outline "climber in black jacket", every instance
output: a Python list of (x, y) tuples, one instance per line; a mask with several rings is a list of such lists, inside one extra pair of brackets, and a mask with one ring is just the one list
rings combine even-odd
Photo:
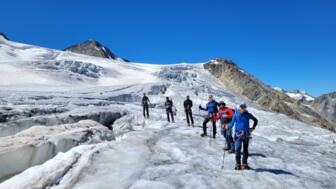
[(172, 122), (175, 123), (174, 119), (173, 110), (173, 102), (170, 98), (169, 100), (169, 97), (166, 97), (165, 107), (166, 109), (167, 119), (169, 123), (170, 121), (170, 117), (171, 115)]
[(184, 107), (186, 115), (187, 122), (188, 126), (190, 126), (190, 122), (191, 120), (191, 125), (194, 126), (194, 122), (192, 113), (192, 109), (193, 103), (189, 96), (188, 95), (186, 101), (185, 99), (183, 106), (184, 104)]
[(143, 111), (143, 115), (145, 118), (149, 118), (149, 107), (150, 101), (148, 97), (147, 98), (146, 93), (144, 93), (143, 96), (142, 101)]

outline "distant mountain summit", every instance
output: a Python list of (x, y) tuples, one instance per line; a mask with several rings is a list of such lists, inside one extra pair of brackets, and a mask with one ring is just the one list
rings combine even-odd
[(272, 87), (273, 89), (286, 94), (292, 98), (298, 101), (303, 102), (310, 102), (314, 101), (314, 97), (307, 93), (307, 92), (296, 89), (297, 90), (289, 91), (285, 90), (279, 87)]
[(2, 37), (7, 40), (9, 40), (9, 39), (4, 33), (0, 32), (0, 37)]
[(287, 91), (286, 94), (291, 97), (297, 100), (302, 102), (305, 101), (310, 102), (314, 100), (314, 97), (313, 97), (309, 94), (307, 92), (296, 89), (296, 90), (291, 91)]
[(81, 54), (98, 57), (112, 59), (117, 59), (117, 56), (108, 48), (102, 45), (102, 44), (95, 40), (88, 40), (81, 43), (77, 44), (74, 45), (64, 49), (64, 51), (68, 51)]

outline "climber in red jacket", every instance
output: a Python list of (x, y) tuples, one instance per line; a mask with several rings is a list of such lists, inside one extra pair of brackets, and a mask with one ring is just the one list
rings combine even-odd
[(230, 130), (229, 125), (232, 119), (233, 114), (234, 116), (234, 111), (226, 106), (226, 104), (222, 101), (220, 101), (219, 104), (220, 110), (219, 108), (217, 115), (213, 119), (220, 120), (221, 128), (221, 133), (224, 137), (226, 141), (226, 147), (223, 149), (226, 150), (230, 153), (234, 153), (234, 149), (235, 149), (231, 129)]

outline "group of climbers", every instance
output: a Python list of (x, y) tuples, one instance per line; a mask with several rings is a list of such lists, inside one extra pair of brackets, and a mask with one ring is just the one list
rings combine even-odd
[[(186, 99), (184, 102), (184, 107), (186, 115), (187, 121), (188, 126), (190, 126), (190, 122), (193, 127), (194, 125), (194, 121), (192, 113), (192, 110), (193, 102), (191, 101), (189, 96), (188, 95)], [(164, 104), (166, 110), (167, 120), (169, 122), (175, 123), (174, 116), (174, 111), (173, 109), (175, 108), (172, 100), (168, 97), (166, 97), (166, 100)], [(143, 114), (144, 118), (149, 118), (149, 109), (150, 101), (145, 92), (143, 95), (142, 102), (143, 110)]]
[[(248, 151), (249, 146), (249, 142), (251, 138), (251, 134), (255, 129), (258, 123), (258, 120), (252, 114), (247, 111), (247, 107), (245, 103), (241, 104), (237, 110), (232, 109), (226, 106), (224, 101), (216, 102), (211, 94), (208, 99), (208, 102), (204, 108), (200, 104), (198, 109), (203, 110), (208, 112), (204, 120), (202, 125), (203, 129), (202, 137), (208, 136), (207, 133), (207, 125), (211, 120), (212, 128), (212, 138), (216, 138), (217, 131), (216, 124), (218, 120), (221, 128), (221, 133), (225, 139), (225, 145), (223, 150), (228, 151), (228, 153), (235, 153), (236, 164), (235, 169), (238, 170), (246, 169), (250, 169), (247, 162), (249, 154)], [(188, 95), (183, 104), (186, 116), (187, 124), (194, 126), (194, 121), (192, 112), (193, 102)], [(172, 121), (174, 124), (173, 101), (167, 97), (166, 98), (165, 106), (167, 117), (168, 122)], [(142, 100), (143, 110), (143, 114), (145, 118), (149, 118), (149, 114), (148, 109), (150, 102), (145, 93)], [(253, 120), (253, 124), (252, 128), (250, 128), (249, 120)], [(243, 156), (241, 159), (241, 151), (243, 147)], [(233, 133), (233, 127), (235, 130)]]
[[(207, 136), (206, 127), (207, 124), (211, 119), (213, 127), (213, 138), (216, 138), (216, 121), (219, 120), (221, 127), (221, 132), (224, 137), (226, 141), (226, 145), (223, 150), (227, 150), (230, 153), (235, 153), (236, 164), (235, 169), (237, 170), (246, 169), (250, 169), (247, 160), (249, 155), (248, 150), (249, 146), (249, 142), (251, 138), (251, 134), (255, 129), (258, 123), (258, 120), (252, 114), (247, 111), (247, 105), (243, 102), (236, 111), (227, 107), (223, 100), (218, 103), (214, 100), (211, 94), (205, 109), (200, 104), (199, 108), (208, 112), (208, 113), (203, 123), (203, 134), (200, 136)], [(250, 128), (249, 120), (253, 120), (253, 124), (252, 128)], [(241, 160), (241, 151), (243, 147), (243, 157)], [(234, 134), (232, 131), (234, 127), (235, 129)]]

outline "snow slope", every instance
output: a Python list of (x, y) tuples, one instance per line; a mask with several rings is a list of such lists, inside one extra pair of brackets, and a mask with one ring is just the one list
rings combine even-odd
[[(91, 86), (102, 86), (125, 85), (135, 83), (143, 83), (156, 82), (156, 78), (152, 74), (158, 66), (146, 66), (146, 64), (134, 64), (130, 66), (124, 62), (120, 62), (116, 60), (95, 57), (79, 54), (44, 48), (18, 43), (6, 40), (0, 36), (0, 84), (1, 88), (10, 89), (17, 89), (34, 90), (36, 87), (38, 91), (43, 89), (52, 90), (73, 89)], [(126, 75), (122, 73), (129, 73)]]
[[(101, 67), (98, 78), (87, 79), (85, 75), (71, 72), (83, 80), (77, 81), (70, 77), (58, 78), (55, 72), (69, 76), (69, 70), (63, 67), (57, 70), (46, 69), (50, 80), (42, 86), (35, 83), (25, 83), (26, 88), (22, 88), (22, 83), (14, 77), (0, 75), (1, 80), (16, 80), (12, 86), (0, 85), (0, 110), (5, 120), (0, 127), (6, 130), (7, 135), (0, 138), (0, 142), (39, 123), (48, 127), (59, 127), (60, 124), (88, 119), (93, 119), (107, 126), (112, 125), (116, 139), (112, 141), (102, 141), (97, 144), (82, 144), (65, 152), (61, 152), (43, 163), (32, 167), (0, 183), (0, 189), (43, 188), (169, 188), (335, 188), (336, 184), (336, 137), (335, 133), (290, 119), (286, 116), (263, 111), (252, 104), (248, 104), (250, 111), (261, 121), (254, 133), (250, 148), (250, 164), (253, 169), (248, 171), (234, 171), (234, 155), (224, 154), (224, 170), (222, 167), (224, 139), (218, 135), (216, 139), (201, 138), (201, 124), (205, 113), (198, 110), (198, 104), (205, 104), (209, 94), (213, 94), (216, 100), (223, 100), (231, 107), (235, 107), (244, 100), (236, 96), (214, 77), (204, 70), (202, 64), (186, 64), (165, 66), (118, 62), (51, 50), (56, 55), (50, 61), (40, 57), (39, 53), (47, 49), (32, 50), (28, 56), (18, 50), (20, 44), (14, 43), (13, 51), (18, 54), (13, 58), (1, 61), (0, 65), (27, 66), (28, 73), (42, 75), (46, 70), (37, 69), (36, 62), (40, 64), (49, 64), (56, 61), (79, 61), (78, 66), (82, 66), (83, 62)], [(194, 102), (195, 127), (187, 127), (182, 104), (187, 94)], [(177, 109), (176, 123), (172, 124), (167, 123), (163, 102), (166, 96), (171, 97)], [(148, 93), (152, 104), (149, 120), (143, 120), (140, 100), (143, 92)], [(120, 112), (118, 119), (111, 121), (106, 120), (113, 115), (108, 112)], [(0, 53), (5, 54), (3, 48), (10, 42), (2, 40)], [(30, 56), (31, 59), (21, 59), (17, 57)], [(11, 127), (19, 130), (10, 132)], [(23, 161), (30, 157), (21, 157)], [(57, 90), (52, 89), (58, 84)]]

